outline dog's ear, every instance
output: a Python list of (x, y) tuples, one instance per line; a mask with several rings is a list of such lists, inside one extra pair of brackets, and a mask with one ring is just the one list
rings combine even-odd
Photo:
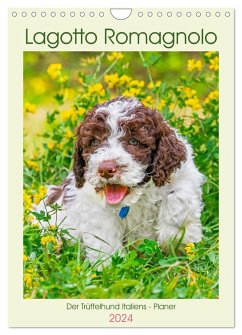
[(73, 171), (75, 176), (76, 182), (76, 186), (77, 188), (81, 188), (83, 185), (85, 181), (84, 176), (85, 161), (82, 155), (83, 150), (80, 142), (80, 132), (82, 124), (81, 124), (77, 127), (76, 132), (76, 136), (77, 136), (74, 148), (74, 162)]
[(180, 140), (178, 138), (174, 130), (164, 121), (159, 113), (156, 113), (157, 120), (156, 126), (158, 127), (156, 147), (154, 154), (152, 168), (152, 178), (156, 186), (159, 187), (170, 181), (170, 175), (174, 172), (181, 166), (181, 162), (186, 161), (186, 149), (184, 143)]

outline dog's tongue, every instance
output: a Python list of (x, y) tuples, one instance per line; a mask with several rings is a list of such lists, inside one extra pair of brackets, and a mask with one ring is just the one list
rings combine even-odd
[(107, 203), (112, 205), (117, 204), (122, 201), (122, 200), (125, 196), (128, 190), (128, 187), (116, 184), (109, 185), (109, 184), (105, 186), (105, 190), (104, 190)]

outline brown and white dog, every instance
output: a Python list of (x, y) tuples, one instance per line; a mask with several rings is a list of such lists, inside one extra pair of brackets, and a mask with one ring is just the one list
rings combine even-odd
[[(167, 249), (170, 239), (177, 239), (185, 232), (181, 246), (189, 242), (198, 242), (202, 239), (200, 216), (202, 207), (201, 196), (201, 187), (204, 178), (194, 165), (191, 145), (164, 121), (160, 113), (143, 105), (135, 98), (118, 97), (101, 105), (97, 105), (87, 113), (85, 120), (77, 127), (74, 157), (74, 168), (62, 185), (58, 186), (49, 186), (47, 197), (45, 201), (47, 206), (55, 202), (63, 206), (63, 210), (58, 213), (57, 223), (62, 222), (61, 227), (69, 230), (74, 237), (81, 238), (86, 248), (87, 257), (93, 262), (99, 259), (106, 259), (117, 250), (122, 250), (124, 240), (132, 241), (145, 238), (157, 240), (162, 249)], [(35, 210), (42, 211), (45, 207), (43, 201)]]

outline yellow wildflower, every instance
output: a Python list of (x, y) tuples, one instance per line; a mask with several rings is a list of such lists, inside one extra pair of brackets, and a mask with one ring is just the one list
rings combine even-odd
[(195, 257), (195, 245), (192, 243), (187, 243), (185, 247), (184, 248), (185, 251), (187, 256), (188, 256), (189, 260), (190, 260)]
[(64, 146), (63, 142), (59, 143), (58, 142), (57, 147), (58, 149), (62, 150)]
[(30, 273), (26, 273), (24, 276), (24, 279), (23, 279), (26, 285), (26, 286), (31, 287), (32, 285), (32, 275)]
[(197, 90), (193, 90), (189, 87), (184, 87), (183, 90), (186, 98), (191, 98), (195, 96), (197, 92), (195, 91)]
[(150, 82), (147, 86), (148, 89), (152, 90), (154, 87), (154, 83), (152, 82)]
[(125, 85), (126, 85), (130, 83), (131, 79), (130, 77), (124, 74), (125, 75), (122, 75), (119, 79), (119, 85), (122, 85), (120, 86)]
[(204, 55), (208, 58), (211, 58), (212, 57), (216, 54), (218, 53), (215, 51), (208, 51), (207, 53), (206, 51)]
[(47, 145), (47, 146), (50, 150), (54, 150), (53, 149), (55, 145), (54, 142), (49, 142)]
[(189, 59), (187, 63), (187, 69), (190, 73), (191, 72), (196, 70), (201, 71), (202, 67), (202, 62), (201, 60), (197, 60), (197, 61), (194, 59)]
[(85, 58), (82, 58), (80, 62), (80, 64), (83, 68), (84, 67), (88, 65), (92, 65), (96, 63), (96, 57), (89, 57)]
[(31, 224), (32, 228), (39, 228), (40, 226), (41, 225), (37, 222), (35, 222)]
[(205, 99), (205, 104), (207, 104), (211, 102), (217, 102), (219, 98), (219, 91), (217, 90), (213, 90), (215, 91), (211, 91)]
[(73, 132), (69, 129), (68, 129), (65, 134), (66, 138), (72, 138), (74, 136)]
[(114, 73), (109, 75), (108, 74), (104, 76), (104, 83), (105, 81), (108, 85), (109, 89), (113, 89), (118, 83), (119, 82), (119, 78), (118, 73)]
[(105, 95), (105, 91), (102, 84), (100, 83), (96, 83), (96, 84), (89, 86), (88, 91), (88, 93), (92, 95), (93, 94), (97, 94), (101, 96), (104, 96)]
[(92, 278), (96, 278), (98, 276), (96, 274), (92, 274), (91, 276)]
[(63, 122), (69, 119), (73, 122), (75, 122), (77, 119), (77, 111), (73, 109), (68, 109), (70, 110), (66, 110), (62, 112), (61, 112), (60, 116)]
[(167, 102), (163, 99), (161, 99), (158, 105), (158, 109), (163, 109), (164, 106), (165, 108), (166, 103)]
[(154, 104), (154, 100), (152, 96), (150, 95), (147, 96), (140, 101), (145, 105), (148, 105), (149, 106)]
[(185, 104), (187, 107), (191, 107), (193, 110), (197, 110), (201, 109), (201, 104), (200, 106), (199, 99), (196, 97), (192, 97), (194, 98), (190, 98), (186, 100), (185, 99)]
[(138, 81), (140, 80), (131, 80), (130, 85), (130, 86), (134, 87), (132, 86), (136, 87), (140, 87), (141, 88), (145, 86), (145, 82), (142, 80)]
[(28, 210), (32, 210), (33, 208), (32, 198), (31, 195), (28, 194), (27, 191), (24, 190), (23, 195), (23, 204), (25, 209)]
[(174, 110), (175, 106), (175, 103), (170, 103), (169, 106), (169, 110), (172, 110), (170, 111)]
[(41, 239), (41, 244), (44, 246), (50, 243), (55, 244), (53, 245), (57, 245), (57, 239), (53, 236), (47, 235), (49, 236), (42, 236)]
[(220, 70), (219, 69), (219, 57), (217, 56), (209, 60), (210, 66), (209, 64), (209, 69), (216, 71)]
[(27, 219), (27, 221), (29, 224), (33, 224), (32, 223), (35, 219), (36, 218), (32, 215), (29, 215)]
[(79, 107), (78, 110), (78, 114), (81, 116), (85, 114), (86, 113), (86, 109), (82, 107)]
[(37, 191), (34, 195), (34, 204), (38, 205), (40, 202), (45, 196), (47, 192), (47, 188), (44, 186), (40, 186), (38, 192)]
[(155, 83), (155, 87), (158, 88), (160, 87), (162, 82), (160, 80)]
[(89, 57), (86, 59), (87, 63), (87, 64), (91, 65), (96, 63), (96, 57)]
[(112, 53), (107, 55), (107, 59), (112, 62), (112, 61), (121, 59), (125, 56), (120, 52), (112, 52)]
[(60, 77), (59, 75), (58, 82), (61, 83), (66, 83), (69, 79), (70, 78), (66, 75), (61, 75)]
[(78, 80), (80, 84), (83, 84), (84, 80), (82, 77), (79, 77)]
[(196, 284), (196, 274), (192, 272), (191, 271), (190, 276), (189, 281), (190, 279), (189, 283), (189, 286), (192, 286)]
[(25, 111), (31, 113), (33, 113), (33, 115), (36, 111), (36, 105), (34, 104), (32, 104), (28, 102), (26, 102), (24, 106)]
[(27, 257), (24, 253), (23, 256), (23, 260), (25, 263), (28, 259), (28, 255)]
[(39, 167), (37, 162), (32, 160), (28, 160), (27, 159), (26, 164), (29, 168), (34, 170), (35, 171), (39, 171)]
[(57, 78), (61, 75), (62, 65), (58, 63), (59, 64), (50, 64), (47, 70), (47, 72), (51, 79), (53, 80)]
[(135, 88), (131, 87), (130, 89), (123, 92), (122, 94), (127, 97), (138, 96), (140, 93), (140, 88)]

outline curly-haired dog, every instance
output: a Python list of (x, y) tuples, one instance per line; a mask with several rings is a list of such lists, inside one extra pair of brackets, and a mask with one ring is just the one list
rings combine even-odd
[[(74, 157), (74, 168), (62, 185), (49, 187), (45, 206), (56, 202), (62, 205), (63, 210), (58, 212), (58, 222), (62, 222), (62, 227), (69, 230), (72, 235), (83, 240), (86, 250), (87, 257), (93, 262), (100, 258), (106, 258), (122, 247), (124, 242), (147, 238), (157, 240), (162, 249), (167, 249), (171, 239), (176, 242), (186, 231), (180, 246), (190, 242), (198, 242), (202, 239), (200, 216), (202, 207), (201, 196), (201, 186), (203, 182), (203, 176), (194, 165), (191, 146), (164, 121), (160, 113), (141, 104), (137, 99), (120, 97), (97, 106), (87, 113), (85, 120), (77, 127)], [(38, 211), (45, 209), (43, 203), (37, 207)]]

